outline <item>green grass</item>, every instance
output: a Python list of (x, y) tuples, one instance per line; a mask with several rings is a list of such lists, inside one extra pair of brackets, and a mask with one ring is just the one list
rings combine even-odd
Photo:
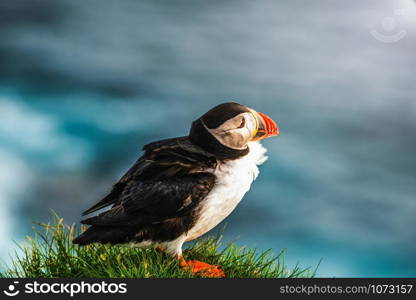
[[(63, 220), (55, 216), (51, 224), (37, 224), (34, 230), (34, 235), (28, 238), (19, 248), (12, 257), (12, 262), (0, 273), (0, 277), (22, 277), (31, 278), (35, 277), (50, 278), (62, 277), (103, 278), (188, 278), (199, 277), (179, 267), (178, 261), (152, 248), (139, 249), (125, 246), (113, 246), (96, 244), (83, 247), (73, 245), (71, 241), (80, 232), (74, 225), (70, 226), (64, 224)], [(294, 277), (314, 277), (317, 267), (313, 269), (309, 268), (303, 269), (298, 266), (288, 269), (285, 264), (283, 251), (275, 256), (272, 251), (260, 252), (254, 249), (240, 248), (233, 244), (221, 247), (221, 237), (201, 239), (184, 251), (185, 259), (196, 259), (212, 264), (220, 265), (228, 278), (271, 278)]]

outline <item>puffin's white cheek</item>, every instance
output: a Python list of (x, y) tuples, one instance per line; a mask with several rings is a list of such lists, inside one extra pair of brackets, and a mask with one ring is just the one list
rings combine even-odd
[(250, 115), (248, 119), (247, 117), (246, 128), (245, 128), (247, 131), (247, 136), (250, 137), (254, 134), (255, 130), (256, 130), (257, 124), (252, 115)]
[(243, 148), (246, 144), (246, 139), (242, 133), (233, 131), (235, 132), (228, 132), (221, 136), (221, 140), (223, 144), (229, 147), (238, 149), (239, 148)]

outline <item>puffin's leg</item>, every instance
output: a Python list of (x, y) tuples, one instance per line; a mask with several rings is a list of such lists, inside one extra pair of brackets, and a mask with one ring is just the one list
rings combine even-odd
[(163, 254), (166, 254), (165, 249), (162, 247), (158, 245), (158, 246), (155, 247), (155, 250)]
[(224, 272), (217, 266), (212, 265), (199, 261), (195, 260), (191, 261), (185, 261), (182, 255), (182, 245), (186, 240), (186, 236), (182, 236), (177, 239), (173, 241), (163, 244), (162, 247), (168, 253), (176, 257), (179, 261), (180, 265), (182, 268), (195, 274), (203, 275), (205, 277), (217, 278), (221, 278), (225, 277)]
[(179, 257), (180, 265), (181, 267), (186, 270), (190, 271), (194, 274), (198, 274), (211, 278), (223, 278), (225, 277), (225, 273), (217, 266), (206, 263), (196, 260), (185, 261), (185, 259), (181, 256)]

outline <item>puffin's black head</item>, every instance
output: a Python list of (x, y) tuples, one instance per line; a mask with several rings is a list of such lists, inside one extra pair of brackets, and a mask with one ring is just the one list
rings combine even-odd
[(218, 105), (193, 122), (189, 136), (192, 142), (209, 152), (213, 154), (219, 159), (234, 159), (242, 156), (248, 153), (248, 142), (255, 141), (278, 135), (279, 131), (275, 122), (267, 116), (243, 105), (233, 102)]

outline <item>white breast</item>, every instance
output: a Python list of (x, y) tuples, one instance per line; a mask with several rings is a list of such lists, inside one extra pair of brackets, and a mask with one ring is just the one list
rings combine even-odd
[(217, 225), (231, 213), (242, 199), (246, 192), (250, 189), (251, 183), (255, 180), (259, 173), (258, 166), (267, 160), (266, 149), (258, 142), (253, 142), (249, 144), (250, 151), (247, 155), (239, 159), (234, 160), (218, 165), (214, 172), (217, 179), (215, 186), (203, 201), (199, 217), (196, 223), (186, 234), (186, 241), (192, 240), (202, 235), (210, 230)]

